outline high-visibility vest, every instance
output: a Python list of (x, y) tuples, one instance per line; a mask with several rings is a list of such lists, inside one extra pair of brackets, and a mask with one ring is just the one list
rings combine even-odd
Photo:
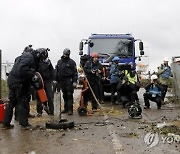
[(129, 70), (125, 70), (125, 75), (127, 76), (130, 83), (135, 84), (137, 81), (137, 76), (136, 73), (134, 77), (131, 77), (129, 72), (127, 71)]

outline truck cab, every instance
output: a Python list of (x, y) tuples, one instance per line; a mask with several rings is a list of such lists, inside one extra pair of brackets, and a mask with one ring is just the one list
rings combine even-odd
[[(91, 55), (91, 53), (95, 52), (99, 54), (99, 60), (105, 69), (105, 70), (109, 70), (108, 69), (111, 64), (112, 59), (116, 56), (117, 56), (120, 58), (119, 65), (119, 69), (122, 70), (128, 69), (130, 66), (128, 65), (130, 62), (133, 63), (133, 67), (134, 71), (136, 69), (136, 65), (135, 61), (137, 57), (135, 51), (135, 42), (139, 40), (139, 44), (140, 56), (144, 55), (143, 47), (143, 43), (140, 39), (136, 39), (130, 34), (93, 34), (87, 39), (82, 39), (79, 46), (79, 55), (83, 56), (84, 54), (83, 49), (85, 44), (86, 46), (87, 44), (87, 50), (85, 54), (87, 55)], [(110, 92), (108, 77), (107, 79), (104, 90), (106, 92)]]

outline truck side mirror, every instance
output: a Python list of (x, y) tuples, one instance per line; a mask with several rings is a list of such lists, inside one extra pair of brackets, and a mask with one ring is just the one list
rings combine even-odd
[(83, 42), (80, 42), (79, 47), (79, 55), (83, 55)]
[(82, 51), (83, 49), (83, 42), (80, 42), (79, 46), (79, 50)]
[(83, 51), (81, 49), (79, 52), (79, 55), (83, 55)]
[(89, 44), (89, 48), (90, 46), (92, 48), (94, 45), (93, 41), (92, 43), (91, 41)]
[(144, 50), (143, 44), (144, 43), (140, 41), (139, 44), (139, 50)]
[(141, 50), (140, 53), (141, 56), (144, 55), (144, 51)]

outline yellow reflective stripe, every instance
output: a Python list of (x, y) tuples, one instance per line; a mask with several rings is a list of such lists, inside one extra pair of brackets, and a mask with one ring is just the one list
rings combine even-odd
[(131, 78), (129, 73), (125, 76), (127, 76), (130, 83), (135, 84), (136, 78), (136, 76), (132, 78)]

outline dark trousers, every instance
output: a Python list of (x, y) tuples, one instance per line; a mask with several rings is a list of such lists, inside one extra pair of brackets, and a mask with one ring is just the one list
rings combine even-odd
[(118, 83), (111, 83), (111, 102), (114, 103), (115, 103), (116, 99), (115, 101), (115, 94), (117, 90), (117, 87)]
[(135, 100), (136, 91), (134, 91), (127, 93), (126, 94), (121, 92), (122, 91), (118, 91), (118, 97), (117, 95), (118, 99), (118, 102), (121, 102), (124, 107), (125, 105), (125, 104), (129, 102), (131, 104), (132, 104), (136, 101)]
[(91, 98), (91, 92), (89, 88), (83, 92), (82, 95), (84, 97), (80, 98), (84, 100), (80, 100), (83, 101), (85, 109), (86, 107), (87, 109), (88, 103), (88, 102)]
[[(28, 112), (28, 116), (30, 112), (30, 102), (31, 98), (30, 93), (29, 95), (26, 99), (27, 103), (26, 104), (26, 108)], [(18, 114), (18, 102), (16, 106), (15, 105), (15, 110), (14, 115), (16, 120), (18, 120), (19, 119)]]
[(144, 100), (145, 106), (150, 107), (150, 105), (149, 100), (155, 102), (156, 102), (158, 107), (161, 107), (161, 103), (162, 97), (161, 97), (157, 95), (155, 96), (157, 97), (152, 97), (152, 94), (146, 93), (144, 93), (143, 98), (144, 96)]
[(130, 83), (131, 90), (132, 89), (133, 89), (135, 93), (135, 101), (139, 101), (139, 97), (138, 96), (137, 91), (139, 91), (139, 87), (135, 86), (137, 85), (135, 84)]
[(73, 111), (73, 100), (74, 102), (73, 95), (74, 91), (73, 84), (71, 78), (65, 78), (61, 80), (60, 83), (63, 95), (64, 103), (64, 110), (69, 111)]
[(90, 85), (92, 89), (93, 92), (92, 94), (92, 92), (90, 92), (90, 98), (92, 106), (92, 109), (97, 109), (98, 105), (96, 100), (93, 95), (93, 93), (94, 93), (95, 97), (96, 95), (97, 100), (100, 100), (100, 95), (101, 97), (100, 92), (100, 86), (97, 81), (97, 83), (95, 82), (91, 82), (90, 80)]
[(100, 90), (100, 101), (104, 101), (104, 83), (105, 85), (104, 80), (101, 79), (100, 82), (100, 86), (99, 84)]
[(166, 95), (168, 87), (167, 85), (162, 84), (163, 88), (162, 98), (164, 102), (164, 99)]
[[(53, 115), (54, 111), (54, 107), (53, 100), (54, 99), (52, 86), (52, 82), (46, 82), (48, 83), (44, 83), (44, 87), (48, 100), (48, 106), (50, 113), (52, 113)], [(37, 113), (42, 114), (43, 107), (42, 104), (39, 99), (37, 95)]]
[(9, 125), (12, 119), (13, 113), (13, 109), (17, 104), (18, 106), (18, 110), (19, 124), (23, 126), (29, 125), (28, 124), (28, 107), (26, 106), (29, 106), (28, 103), (27, 99), (29, 95), (29, 85), (25, 84), (14, 84), (9, 86), (9, 102), (6, 106), (4, 119), (3, 120), (3, 124), (5, 125)]

